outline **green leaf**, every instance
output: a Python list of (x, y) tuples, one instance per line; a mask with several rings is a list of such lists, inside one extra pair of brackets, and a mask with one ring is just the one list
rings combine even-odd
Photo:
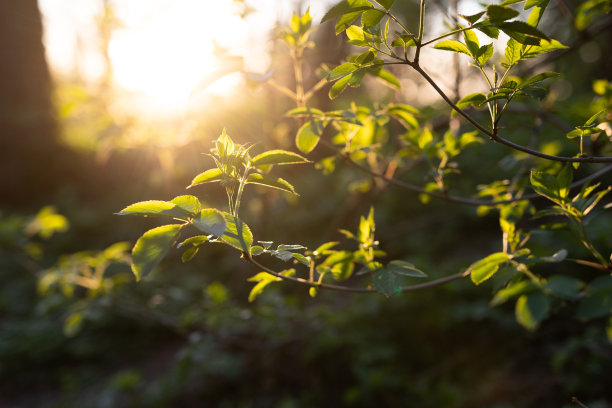
[(235, 217), (228, 213), (223, 213), (225, 220), (226, 228), (224, 234), (221, 236), (220, 241), (229, 245), (243, 252), (250, 254), (250, 251), (253, 240), (253, 236), (251, 231), (247, 224), (237, 217)]
[(522, 80), (518, 87), (520, 88), (524, 88), (542, 81), (549, 78), (556, 78), (560, 76), (560, 74), (555, 72), (545, 72), (536, 75), (532, 77)]
[(382, 80), (385, 84), (389, 85), (394, 88), (398, 89), (401, 87), (400, 83), (396, 77), (393, 74), (386, 70), (382, 69), (379, 69), (375, 74), (378, 78)]
[(537, 193), (548, 198), (559, 205), (565, 202), (569, 193), (572, 179), (572, 173), (570, 165), (566, 165), (558, 175), (554, 176), (545, 172), (532, 170), (530, 178), (532, 188)]
[(201, 205), (199, 200), (195, 196), (189, 195), (181, 195), (183, 196), (178, 196), (172, 199), (171, 202), (187, 212), (192, 215), (195, 215), (199, 213), (201, 209)]
[(225, 219), (223, 213), (215, 209), (210, 208), (202, 210), (198, 216), (193, 219), (192, 223), (196, 228), (205, 233), (211, 235), (218, 237), (221, 237), (224, 233), (226, 229), (226, 224)]
[(320, 255), (327, 255), (330, 250), (330, 249), (339, 244), (339, 242), (334, 241), (332, 242), (327, 242), (321, 245), (316, 249), (312, 252), (315, 256)]
[(485, 11), (484, 11), (471, 15), (463, 15), (459, 14), (458, 16), (464, 19), (471, 25), (472, 25), (478, 21), (485, 13)]
[(463, 35), (467, 48), (472, 56), (475, 58), (477, 57), (480, 47), (478, 38), (475, 33), (471, 30), (465, 30), (467, 31), (463, 31)]
[(294, 258), (304, 265), (309, 267), (310, 265), (310, 260), (305, 256), (299, 253), (292, 253), (293, 258)]
[(504, 53), (506, 58), (506, 65), (512, 66), (516, 64), (521, 58), (521, 53), (522, 45), (515, 40), (510, 38), (507, 43)]
[(351, 74), (340, 79), (335, 82), (330, 89), (328, 95), (330, 99), (334, 99), (348, 86), (350, 81), (351, 81), (352, 74)]
[(509, 20), (519, 15), (519, 12), (511, 8), (497, 5), (488, 5), (486, 10), (489, 20), (493, 23), (497, 23)]
[(387, 108), (390, 114), (399, 120), (407, 128), (419, 129), (419, 124), (417, 120), (414, 115), (419, 113), (419, 110), (408, 105), (402, 104), (391, 104), (387, 106)]
[(535, 292), (520, 296), (516, 303), (515, 310), (515, 315), (518, 322), (524, 327), (529, 330), (533, 330), (537, 328), (541, 321), (547, 316), (550, 306), (550, 300), (547, 296), (540, 292)]
[(502, 264), (508, 261), (510, 258), (508, 254), (503, 252), (496, 252), (472, 264), (466, 271), (470, 273), (472, 281), (477, 285), (485, 281), (494, 275)]
[(197, 253), (199, 249), (198, 247), (191, 247), (186, 250), (181, 257), (182, 262), (185, 263), (191, 260)]
[(534, 27), (537, 27), (548, 4), (550, 0), (527, 0), (525, 6), (525, 10), (535, 6), (535, 7), (530, 14), (527, 20), (527, 24), (528, 24)]
[(248, 301), (252, 302), (262, 293), (266, 286), (275, 281), (279, 281), (282, 279), (277, 277), (266, 272), (261, 272), (248, 279), (248, 281), (253, 282), (258, 282), (251, 290), (249, 294)]
[(293, 194), (298, 195), (293, 187), (290, 183), (285, 180), (281, 178), (275, 178), (265, 175), (258, 173), (250, 173), (247, 179), (247, 184), (255, 184), (273, 188), (282, 190)]
[(489, 37), (493, 39), (497, 39), (499, 36), (499, 28), (490, 26), (488, 25), (492, 23), (488, 20), (484, 20), (473, 26), (475, 28)]
[(304, 117), (324, 117), (326, 113), (321, 110), (315, 108), (309, 107), (299, 107), (293, 109), (286, 113), (287, 116)]
[(535, 46), (533, 45), (526, 48), (523, 52), (523, 58), (533, 58), (541, 54), (547, 53), (561, 49), (565, 49), (570, 48), (560, 43), (559, 41), (553, 39), (549, 41), (545, 40), (541, 40), (539, 46)]
[(574, 129), (566, 134), (566, 136), (568, 139), (572, 139), (583, 136), (583, 131), (580, 129)]
[(251, 247), (251, 255), (254, 256), (258, 256), (264, 253), (265, 251), (265, 249), (261, 246), (256, 245)]
[(278, 150), (273, 150), (267, 151), (258, 155), (252, 159), (252, 163), (254, 166), (269, 165), (281, 165), (288, 164), (305, 163), (309, 162), (307, 159), (296, 153), (284, 150), (276, 149)]
[(374, 273), (373, 280), (373, 285), (376, 290), (381, 293), (387, 297), (389, 297), (393, 295), (397, 295), (401, 293), (401, 285), (399, 277), (397, 274), (393, 273), (386, 268), (381, 268)]
[(395, 274), (405, 276), (422, 278), (427, 276), (426, 274), (417, 268), (412, 264), (408, 262), (400, 260), (395, 260), (388, 263), (386, 267), (389, 271)]
[(568, 276), (560, 275), (552, 275), (546, 282), (544, 286), (544, 290), (560, 298), (570, 300), (578, 298), (580, 295), (580, 291), (584, 285), (582, 281)]
[(312, 120), (314, 121), (309, 121), (303, 124), (298, 131), (296, 137), (296, 145), (303, 153), (307, 154), (311, 152), (317, 145), (325, 127), (325, 123), (317, 120)]
[(546, 35), (536, 28), (524, 22), (518, 21), (511, 21), (509, 22), (498, 23), (498, 27), (511, 38), (522, 44), (533, 45), (539, 45), (541, 40), (551, 40)]
[(494, 49), (492, 43), (490, 44), (484, 45), (479, 48), (475, 59), (477, 63), (481, 67), (485, 65), (488, 60), (493, 56)]
[(209, 240), (208, 236), (200, 235), (196, 236), (194, 236), (186, 239), (182, 242), (177, 245), (177, 248), (181, 248), (187, 245), (190, 245), (196, 247), (200, 246), (209, 241)]
[(157, 227), (146, 232), (138, 239), (132, 251), (132, 270), (137, 280), (139, 280), (153, 270), (163, 258), (176, 240), (183, 226), (183, 225), (174, 224)]
[(368, 10), (374, 7), (366, 0), (344, 0), (338, 3), (325, 13), (321, 20), (321, 24), (329, 20), (348, 14), (353, 14), (356, 12), (360, 12)]
[(223, 179), (223, 174), (221, 170), (217, 168), (213, 168), (215, 169), (210, 169), (196, 176), (188, 187), (189, 188), (199, 184), (211, 182), (215, 182), (219, 181)]
[(506, 302), (508, 300), (524, 293), (527, 293), (538, 289), (537, 285), (531, 281), (524, 280), (518, 282), (509, 284), (507, 287), (502, 289), (498, 291), (490, 302), (491, 306), (496, 306)]
[[(486, 99), (487, 99), (485, 95), (481, 93), (473, 93), (468, 95), (467, 95), (456, 102), (456, 106), (461, 109), (464, 109), (471, 105), (477, 108), (481, 108), (483, 103), (485, 103)], [(450, 115), (454, 117), (457, 113), (454, 109)]]
[(468, 49), (466, 45), (456, 40), (446, 40), (436, 43), (433, 48), (461, 53), (471, 56), (472, 55)]
[(134, 215), (157, 216), (162, 216), (186, 220), (191, 217), (191, 213), (182, 208), (174, 203), (165, 201), (153, 200), (149, 200), (133, 204), (125, 208), (118, 213), (118, 215)]
[(584, 126), (591, 126), (601, 114), (607, 111), (607, 109), (604, 109), (600, 111), (591, 116), (584, 124)]
[(343, 78), (355, 71), (361, 67), (359, 65), (351, 62), (347, 62), (340, 65), (336, 67), (328, 73), (327, 78), (328, 81), (335, 81), (339, 79)]
[(328, 256), (321, 266), (330, 266), (334, 279), (341, 281), (347, 279), (351, 276), (354, 269), (353, 257), (353, 253), (348, 251), (337, 251)]
[(368, 28), (373, 27), (380, 23), (380, 22), (385, 15), (383, 11), (375, 9), (371, 9), (364, 12), (361, 16), (361, 21), (363, 28)]
[(304, 246), (297, 244), (281, 244), (277, 246), (277, 250), (284, 250), (291, 251), (300, 250), (304, 250), (308, 248)]

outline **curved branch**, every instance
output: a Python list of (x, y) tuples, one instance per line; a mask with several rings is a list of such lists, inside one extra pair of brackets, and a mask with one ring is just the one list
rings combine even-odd
[[(349, 154), (339, 152), (336, 149), (336, 153), (348, 163), (358, 169), (374, 177), (411, 191), (427, 195), (433, 198), (441, 199), (450, 202), (474, 206), (494, 206), (542, 197), (538, 194), (534, 193), (522, 196), (504, 200), (494, 200), (496, 201), (486, 200), (472, 199), (436, 192), (428, 191), (418, 186), (408, 183), (396, 179), (374, 171), (354, 161)], [(601, 169), (594, 173), (572, 183), (570, 188), (574, 188), (580, 186), (589, 181), (612, 171), (612, 164)], [(332, 144), (326, 143), (330, 147), (335, 148)]]
[[(338, 291), (357, 293), (379, 293), (376, 289), (370, 287), (362, 288), (314, 282), (299, 278), (283, 275), (261, 264), (253, 259), (249, 254), (243, 253), (243, 257), (250, 263), (268, 273), (278, 278), (307, 286)], [(418, 290), (441, 285), (455, 280), (463, 278), (469, 275), (465, 272), (461, 272), (450, 276), (419, 284), (401, 287), (401, 292), (405, 292)]]
[(473, 126), (486, 135), (492, 140), (496, 142), (507, 146), (515, 150), (520, 151), (538, 157), (553, 161), (566, 162), (575, 163), (573, 162), (584, 163), (612, 163), (612, 157), (581, 157), (575, 158), (550, 155), (522, 146), (503, 138), (485, 128), (463, 110), (456, 105), (440, 88), (435, 82), (418, 64), (406, 62), (415, 70), (428, 82), (445, 101), (449, 105), (458, 113), (471, 123)]

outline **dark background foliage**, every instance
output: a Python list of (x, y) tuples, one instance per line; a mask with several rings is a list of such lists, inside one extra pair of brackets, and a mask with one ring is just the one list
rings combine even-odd
[[(249, 96), (224, 106), (211, 121), (203, 121), (187, 146), (163, 148), (166, 164), (157, 145), (112, 149), (101, 161), (95, 151), (83, 151), (62, 144), (59, 129), (64, 125), (50, 94), (62, 81), (52, 80), (44, 58), (41, 18), (35, 0), (0, 2), (0, 190), (0, 407), (146, 407), (150, 406), (279, 407), (570, 407), (573, 395), (592, 408), (610, 407), (612, 403), (612, 351), (602, 321), (578, 322), (570, 310), (556, 315), (532, 333), (516, 324), (512, 305), (488, 306), (492, 286), (461, 281), (388, 299), (378, 295), (353, 295), (324, 292), (312, 300), (304, 289), (287, 283), (273, 285), (253, 303), (246, 301), (251, 285), (245, 280), (257, 271), (224, 246), (205, 247), (191, 263), (181, 264), (179, 251), (171, 252), (151, 278), (137, 284), (132, 279), (96, 296), (78, 288), (70, 297), (60, 291), (43, 296), (37, 292), (38, 277), (63, 255), (85, 250), (100, 251), (117, 241), (134, 241), (157, 221), (116, 217), (114, 213), (132, 202), (153, 198), (166, 199), (182, 194), (194, 175), (206, 168), (210, 142), (225, 126), (236, 142), (247, 143), (255, 138), (263, 147), (292, 149), (297, 124), (284, 116), (292, 103), (267, 87), (245, 91)], [(325, 178), (314, 166), (284, 169), (279, 174), (295, 184), (300, 199), (288, 199), (278, 192), (248, 191), (243, 214), (256, 236), (313, 247), (323, 241), (343, 239), (336, 229), (354, 228), (372, 204), (376, 207), (377, 235), (390, 256), (407, 257), (434, 278), (456, 273), (484, 254), (498, 250), (500, 230), (496, 216), (478, 216), (475, 209), (437, 201), (423, 205), (416, 195), (390, 186), (347, 193), (346, 186), (365, 177), (339, 164), (337, 171)], [(566, 44), (580, 44), (551, 63), (563, 74), (566, 97), (553, 106), (553, 111), (578, 124), (592, 98), (592, 79), (611, 79), (610, 24), (596, 36), (566, 31), (568, 25), (554, 24), (560, 12), (552, 7), (546, 28)], [(462, 177), (455, 182), (471, 187), (512, 175), (513, 170), (498, 163), (505, 153), (493, 143), (482, 145), (462, 159)], [(318, 64), (339, 64), (349, 51), (327, 25), (315, 32), (316, 49), (308, 51), (306, 83), (315, 83)], [(70, 221), (70, 229), (47, 241), (23, 233), (33, 214), (50, 203)], [(374, 84), (350, 90), (332, 103), (323, 92), (314, 104), (325, 109), (348, 105), (353, 99), (369, 105)], [(277, 80), (292, 83), (290, 62), (281, 43), (272, 47)], [(534, 126), (533, 117), (523, 115), (506, 127), (520, 141)], [(595, 242), (610, 249), (610, 217), (592, 228)], [(208, 202), (224, 205), (222, 191), (197, 187), (193, 193)], [(77, 334), (65, 335), (65, 321), (75, 310), (85, 313)], [(584, 46), (597, 47), (601, 56), (593, 61), (576, 63)], [(422, 108), (428, 120), (446, 120), (448, 112), (434, 106)], [(111, 276), (130, 276), (127, 265), (115, 265), (106, 272)], [(32, 242), (45, 248), (34, 261), (27, 254)], [(422, 184), (422, 175), (415, 169), (405, 179)], [(545, 254), (551, 251), (545, 236), (536, 243)], [(494, 168), (481, 171), (481, 157), (486, 157)], [(323, 146), (312, 154), (313, 161), (326, 155)], [(382, 90), (382, 99), (398, 97)], [(555, 264), (549, 268), (573, 268)]]

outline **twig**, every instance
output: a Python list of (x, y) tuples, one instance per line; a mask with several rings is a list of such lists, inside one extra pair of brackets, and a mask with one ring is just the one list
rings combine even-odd
[[(249, 254), (243, 253), (243, 257), (250, 263), (268, 273), (278, 278), (307, 286), (338, 291), (358, 293), (374, 293), (379, 291), (371, 287), (362, 288), (314, 282), (305, 279), (283, 275), (261, 264), (253, 259)], [(405, 286), (400, 288), (401, 292), (405, 292), (418, 290), (441, 285), (449, 282), (463, 278), (468, 275), (464, 272), (463, 272), (420, 284)]]

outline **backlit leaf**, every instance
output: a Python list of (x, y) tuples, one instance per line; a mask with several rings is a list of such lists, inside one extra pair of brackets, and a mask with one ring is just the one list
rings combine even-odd
[(550, 306), (550, 300), (547, 296), (540, 292), (534, 292), (520, 296), (516, 303), (515, 310), (515, 315), (518, 322), (524, 327), (529, 330), (533, 330), (537, 328), (541, 321), (547, 316)]
[(132, 251), (132, 270), (137, 280), (139, 280), (153, 270), (163, 258), (176, 240), (183, 226), (183, 225), (173, 224), (158, 227), (145, 232), (137, 241)]
[(494, 275), (502, 264), (506, 262), (510, 259), (508, 254), (503, 252), (496, 252), (472, 264), (466, 271), (470, 273), (472, 281), (477, 285), (485, 281)]
[(398, 275), (413, 277), (418, 277), (420, 278), (427, 277), (427, 275), (412, 264), (408, 262), (400, 260), (395, 260), (388, 263), (386, 267), (389, 271)]
[(223, 179), (223, 174), (221, 170), (217, 168), (213, 168), (205, 171), (206, 172), (201, 173), (194, 178), (188, 188), (199, 184), (211, 182), (215, 182), (219, 181)]
[(285, 180), (281, 178), (276, 178), (270, 177), (266, 175), (258, 173), (250, 173), (247, 179), (247, 184), (255, 184), (278, 189), (292, 193), (297, 195), (293, 187), (290, 183)]
[(253, 241), (253, 236), (251, 231), (247, 224), (237, 217), (235, 217), (228, 213), (223, 212), (223, 215), (225, 219), (225, 223), (226, 227), (225, 231), (219, 240), (243, 252), (250, 253), (250, 249)]
[(471, 56), (471, 54), (466, 45), (458, 41), (454, 40), (446, 40), (436, 43), (433, 48), (450, 51), (462, 53)]
[(258, 155), (252, 159), (252, 163), (254, 166), (267, 165), (282, 165), (286, 164), (307, 163), (308, 161), (307, 159), (296, 153), (284, 150), (276, 149), (278, 150), (273, 150), (267, 151)]
[(195, 215), (200, 212), (201, 208), (201, 204), (197, 197), (190, 195), (182, 195), (172, 199), (171, 202), (187, 212), (192, 215)]
[(489, 20), (493, 23), (503, 22), (504, 21), (509, 20), (519, 15), (519, 12), (511, 8), (497, 5), (488, 5), (486, 10)]
[(224, 216), (221, 212), (215, 209), (210, 208), (202, 210), (198, 216), (192, 220), (192, 224), (198, 229), (206, 234), (213, 235), (217, 237), (221, 237), (224, 233), (226, 229), (226, 224)]
[(157, 216), (162, 216), (183, 219), (189, 219), (191, 215), (189, 211), (187, 211), (176, 204), (171, 202), (155, 200), (150, 200), (133, 204), (125, 208), (118, 213), (118, 215), (134, 215)]
[(317, 145), (324, 128), (324, 123), (321, 121), (313, 120), (305, 123), (301, 126), (296, 135), (296, 145), (303, 153), (307, 154), (311, 152)]

